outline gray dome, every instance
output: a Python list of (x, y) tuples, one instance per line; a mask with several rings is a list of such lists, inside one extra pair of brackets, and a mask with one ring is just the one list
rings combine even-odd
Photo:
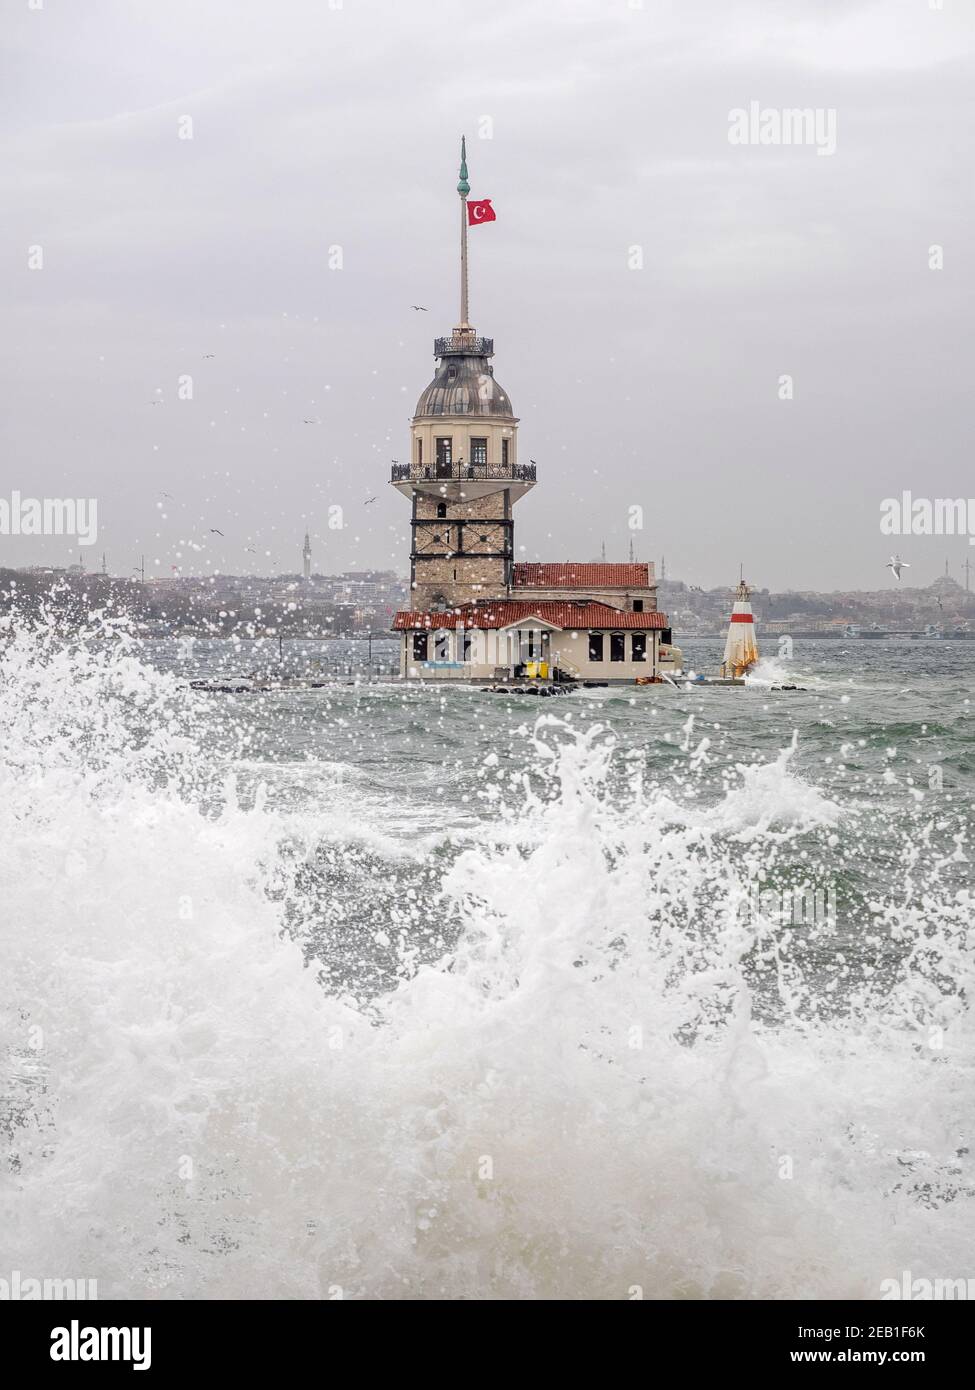
[(496, 381), (486, 355), (452, 353), (441, 358), (434, 377), (417, 402), (415, 416), (475, 415), (513, 419), (513, 410), (507, 394)]

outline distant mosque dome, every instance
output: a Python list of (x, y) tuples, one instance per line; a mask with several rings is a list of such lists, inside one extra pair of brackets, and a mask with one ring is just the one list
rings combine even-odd
[(514, 414), (509, 397), (495, 379), (488, 358), (493, 350), (493, 341), (485, 339), (474, 339), (473, 350), (461, 351), (451, 345), (451, 339), (437, 339), (435, 351), (440, 360), (435, 376), (419, 398), (415, 412), (415, 417), (428, 416), (469, 415), (513, 419)]

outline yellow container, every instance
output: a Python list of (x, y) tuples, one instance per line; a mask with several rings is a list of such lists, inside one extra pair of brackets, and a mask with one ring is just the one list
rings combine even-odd
[(525, 663), (526, 676), (530, 679), (548, 679), (549, 667), (547, 662), (535, 661), (529, 661)]

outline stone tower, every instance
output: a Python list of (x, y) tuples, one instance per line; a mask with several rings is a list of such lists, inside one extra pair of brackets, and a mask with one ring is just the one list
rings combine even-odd
[(303, 577), (306, 582), (311, 579), (311, 562), (312, 554), (309, 533), (306, 531), (304, 539), (304, 544), (302, 552), (303, 564)]
[(506, 595), (511, 585), (514, 554), (513, 504), (535, 484), (535, 465), (518, 463), (517, 421), (510, 400), (492, 373), (493, 340), (478, 336), (468, 320), (467, 232), (468, 226), (466, 144), (462, 142), (459, 192), (461, 217), (461, 319), (449, 337), (435, 338), (434, 355), (438, 362), (434, 378), (419, 398), (411, 425), (410, 463), (394, 465), (391, 483), (412, 502), (411, 586), (413, 610), (435, 611)]

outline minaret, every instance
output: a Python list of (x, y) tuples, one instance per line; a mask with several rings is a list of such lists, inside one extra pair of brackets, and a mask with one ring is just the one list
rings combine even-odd
[(439, 361), (434, 378), (419, 398), (411, 425), (410, 463), (393, 465), (391, 484), (412, 500), (411, 607), (415, 610), (438, 610), (506, 595), (510, 589), (514, 558), (512, 505), (536, 484), (535, 465), (517, 462), (517, 424), (509, 398), (496, 381), (491, 364), (494, 340), (478, 337), (469, 320), (468, 265), (468, 181), (466, 142), (463, 138), (458, 189), (461, 216), (460, 317), (450, 336), (434, 339), (434, 357)]
[(311, 577), (311, 551), (310, 538), (307, 530), (304, 539), (304, 544), (302, 553), (303, 559), (303, 577), (305, 581), (309, 581)]

